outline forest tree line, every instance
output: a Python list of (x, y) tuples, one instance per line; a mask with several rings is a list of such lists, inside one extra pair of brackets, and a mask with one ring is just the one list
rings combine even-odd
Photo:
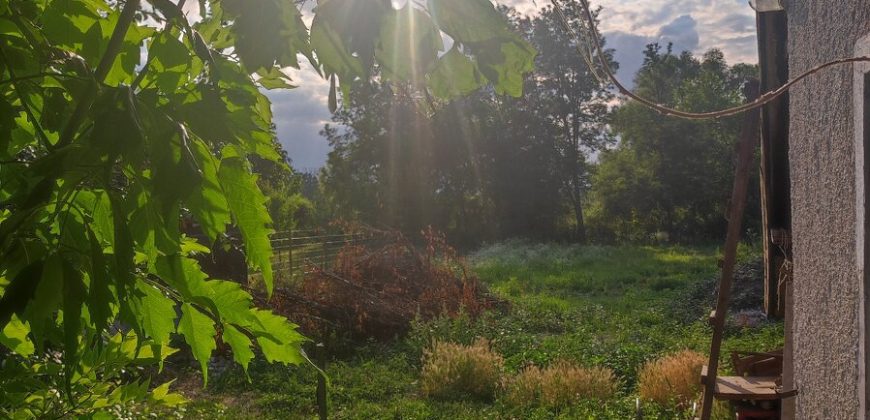
[[(319, 174), (295, 174), (290, 181), (267, 176), (265, 189), (273, 199), (271, 208), (278, 230), (294, 225), (322, 225), (333, 219), (355, 220), (378, 227), (416, 233), (430, 225), (446, 233), (453, 243), (466, 247), (513, 237), (584, 242), (706, 242), (723, 237), (726, 223), (724, 215), (731, 188), (740, 118), (693, 121), (664, 116), (637, 103), (622, 101), (611, 88), (598, 82), (562, 28), (556, 12), (546, 7), (536, 17), (525, 17), (503, 8), (513, 26), (538, 50), (534, 71), (525, 78), (522, 98), (505, 97), (487, 89), (448, 101), (422, 97), (409, 85), (375, 82), (356, 85), (321, 133), (332, 147), (326, 165)], [(645, 47), (643, 64), (634, 77), (634, 91), (661, 104), (698, 112), (726, 108), (743, 102), (742, 84), (757, 73), (755, 65), (728, 65), (721, 51), (712, 49), (699, 56), (654, 43)], [(757, 187), (749, 205), (749, 230), (758, 228)], [(576, 22), (578, 9), (567, 9), (568, 19)], [(610, 50), (607, 58), (614, 70), (618, 67)]]

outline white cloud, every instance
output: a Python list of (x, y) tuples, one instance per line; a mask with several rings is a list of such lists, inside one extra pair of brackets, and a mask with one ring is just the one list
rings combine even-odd
[(300, 169), (312, 169), (321, 167), (324, 163), (329, 149), (326, 140), (319, 135), (319, 131), (330, 119), (330, 113), (327, 106), (329, 85), (328, 81), (324, 79), (306, 63), (302, 63), (302, 70), (290, 69), (285, 70), (297, 88), (289, 90), (275, 90), (265, 92), (272, 102), (273, 120), (276, 125), (278, 138), (293, 161), (293, 166)]

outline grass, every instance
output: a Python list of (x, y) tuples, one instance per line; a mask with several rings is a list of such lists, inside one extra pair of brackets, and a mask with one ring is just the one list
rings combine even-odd
[[(490, 313), (473, 321), (466, 316), (415, 323), (409, 337), (390, 343), (371, 343), (359, 345), (354, 352), (332, 358), (325, 370), (330, 379), (330, 418), (345, 419), (391, 418), (402, 419), (506, 418), (634, 418), (638, 371), (646, 362), (686, 349), (707, 353), (711, 332), (703, 319), (710, 309), (707, 304), (686, 299), (703, 280), (717, 275), (718, 251), (714, 248), (658, 247), (587, 247), (509, 242), (488, 247), (470, 256), (475, 272), (497, 293), (509, 300), (513, 308), (506, 314)], [(616, 395), (604, 402), (579, 400), (566, 406), (523, 405), (510, 404), (502, 391), (493, 401), (432, 399), (424, 396), (421, 384), (421, 359), (426, 348), (436, 340), (469, 345), (483, 337), (504, 360), (505, 373), (509, 378), (531, 365), (542, 367), (569, 362), (577, 366), (610, 369), (617, 383)], [(198, 389), (201, 383), (193, 380), (194, 402), (177, 415), (188, 418), (311, 418), (316, 415), (315, 401), (316, 373), (309, 367), (277, 367), (256, 360), (250, 368), (251, 383), (238, 368), (210, 379), (207, 390)], [(732, 349), (765, 350), (783, 345), (783, 329), (780, 323), (770, 323), (754, 329), (728, 329), (722, 354)], [(685, 413), (675, 408), (645, 402), (645, 418), (685, 418)], [(739, 258), (749, 259), (757, 251), (743, 246)]]

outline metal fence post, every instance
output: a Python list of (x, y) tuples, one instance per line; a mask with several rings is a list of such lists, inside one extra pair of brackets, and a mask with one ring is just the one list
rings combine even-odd
[(326, 382), (325, 373), (327, 368), (326, 363), (325, 338), (321, 342), (316, 344), (315, 348), (317, 363), (319, 368), (322, 372), (318, 376), (316, 395), (319, 420), (326, 420), (328, 417), (328, 408)]
[(293, 281), (295, 276), (293, 262), (293, 230), (292, 227), (289, 231), (289, 235), (288, 242), (289, 240), (288, 251), (288, 259), (290, 278), (291, 284)]

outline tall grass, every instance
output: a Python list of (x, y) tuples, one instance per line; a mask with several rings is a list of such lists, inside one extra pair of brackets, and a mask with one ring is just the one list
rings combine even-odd
[(470, 345), (438, 341), (433, 342), (432, 347), (424, 351), (420, 383), (424, 395), (442, 399), (467, 399), (492, 400), (499, 386), (503, 369), (503, 358), (498, 354), (492, 351), (488, 342), (484, 339), (479, 339)]

